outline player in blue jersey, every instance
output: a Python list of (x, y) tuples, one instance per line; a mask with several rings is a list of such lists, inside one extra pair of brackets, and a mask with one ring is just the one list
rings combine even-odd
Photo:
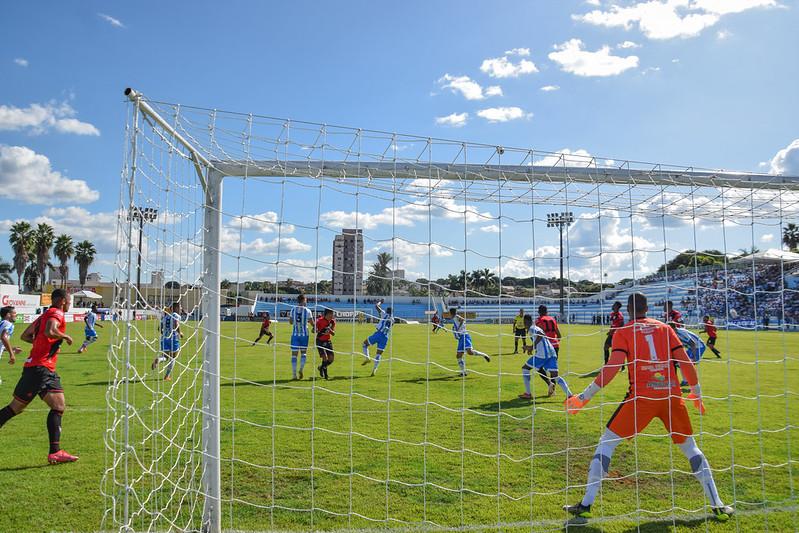
[(103, 328), (102, 324), (97, 323), (98, 316), (97, 315), (97, 304), (92, 304), (91, 308), (84, 318), (85, 328), (85, 340), (78, 350), (78, 353), (82, 353), (87, 350), (89, 345), (97, 341), (98, 335), (95, 328), (98, 327)]
[[(699, 336), (686, 328), (676, 328), (675, 330), (679, 339), (684, 347), (689, 358), (695, 365), (699, 364), (706, 349), (706, 346)], [(681, 386), (688, 386), (688, 381), (684, 379), (681, 382)], [(679, 364), (675, 362), (675, 366), (679, 369)]]
[(179, 302), (174, 302), (171, 306), (169, 311), (165, 312), (161, 320), (160, 326), (161, 334), (161, 348), (162, 354), (155, 358), (151, 365), (152, 370), (156, 369), (159, 363), (169, 361), (166, 370), (164, 378), (165, 381), (171, 381), (171, 375), (174, 365), (175, 359), (178, 355), (180, 348), (180, 340), (183, 336), (180, 326), (181, 317), (180, 312), (181, 307)]
[(452, 329), (453, 335), (457, 342), (456, 355), (458, 365), (460, 369), (460, 376), (464, 377), (467, 375), (464, 354), (475, 356), (483, 357), (487, 363), (492, 359), (486, 354), (474, 349), (471, 336), (467, 330), (465, 318), (457, 314), (457, 308), (451, 308), (449, 312), (451, 318), (453, 322)]
[(374, 376), (380, 363), (382, 355), (387, 345), (392, 327), (394, 323), (393, 311), (391, 307), (387, 307), (385, 310), (382, 308), (383, 300), (379, 300), (375, 305), (379, 319), (375, 332), (363, 341), (362, 348), (364, 359), (362, 366), (367, 364), (373, 359), (370, 357), (369, 346), (376, 344), (377, 348), (375, 356), (373, 360), (373, 368), (370, 376)]
[[(14, 326), (16, 319), (16, 309), (12, 306), (7, 306), (0, 309), (0, 360), (5, 350), (9, 355), (9, 364), (13, 365), (16, 361), (15, 356), (21, 352), (21, 348), (13, 347), (10, 342), (11, 337), (14, 331)], [(2, 384), (2, 378), (0, 378), (0, 384)]]
[[(289, 314), (289, 322), (292, 327), (291, 344), (292, 379), (303, 379), (303, 373), (307, 358), (307, 353), (309, 341), (309, 333), (315, 333), (314, 320), (311, 310), (306, 307), (307, 299), (304, 294), (300, 294), (297, 299), (297, 305), (292, 308)], [(297, 359), (298, 353), (301, 354), (299, 372), (297, 368)]]
[(518, 396), (522, 399), (532, 399), (531, 390), (531, 370), (536, 369), (540, 374), (542, 370), (549, 372), (547, 398), (555, 393), (555, 383), (559, 385), (568, 398), (573, 395), (566, 382), (558, 373), (558, 354), (544, 330), (533, 324), (532, 315), (524, 315), (524, 325), (528, 329), (532, 344), (526, 348), (530, 356), (522, 368), (522, 374), (526, 391)]

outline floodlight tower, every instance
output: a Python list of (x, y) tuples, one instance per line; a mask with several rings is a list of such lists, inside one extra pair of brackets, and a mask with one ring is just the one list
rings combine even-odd
[(560, 243), (559, 251), (560, 259), (560, 306), (559, 304), (560, 321), (564, 320), (564, 272), (563, 236), (563, 230), (574, 222), (573, 212), (561, 212), (559, 213), (551, 213), (547, 214), (547, 227), (557, 227), (559, 231)]
[(137, 295), (137, 306), (140, 307), (143, 299), (140, 291), (141, 277), (142, 250), (143, 242), (143, 232), (144, 224), (153, 222), (157, 219), (158, 211), (156, 208), (148, 207), (143, 208), (134, 206), (131, 209), (129, 216), (133, 221), (138, 222), (139, 227), (138, 242), (137, 273), (136, 283)]

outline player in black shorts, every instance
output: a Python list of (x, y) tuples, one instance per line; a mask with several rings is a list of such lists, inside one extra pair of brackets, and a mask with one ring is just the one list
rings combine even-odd
[(316, 346), (322, 362), (318, 369), (321, 377), (328, 380), (328, 367), (334, 362), (334, 352), (331, 338), (335, 333), (335, 321), (333, 309), (325, 309), (324, 314), (316, 321)]

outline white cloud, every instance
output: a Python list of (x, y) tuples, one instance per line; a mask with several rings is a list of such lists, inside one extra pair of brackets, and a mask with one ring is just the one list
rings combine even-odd
[(647, 37), (654, 40), (693, 37), (717, 23), (722, 16), (752, 9), (778, 6), (776, 0), (650, 0), (622, 6), (612, 4), (607, 10), (597, 9), (581, 15), (573, 15), (572, 19), (594, 25), (609, 27), (622, 27), (628, 30), (635, 26)]
[[(276, 239), (269, 241), (258, 238), (249, 242), (242, 243), (241, 248), (242, 254), (252, 255), (267, 254), (272, 254), (277, 252), (286, 253), (306, 252), (312, 250), (311, 246), (292, 237)], [(237, 242), (234, 249), (229, 251), (238, 252), (239, 247)], [(227, 245), (223, 243), (223, 248), (227, 250)]]
[(701, 9), (707, 12), (723, 15), (742, 12), (753, 8), (776, 7), (778, 3), (774, 0), (694, 0), (692, 4), (693, 8)]
[(498, 86), (489, 86), (484, 90), (482, 86), (467, 76), (454, 76), (446, 74), (438, 80), (442, 88), (449, 88), (454, 93), (459, 93), (468, 100), (481, 100), (490, 96), (502, 96), (502, 89)]
[(774, 235), (772, 234), (763, 234), (760, 238), (761, 242), (766, 243), (771, 243), (774, 239)]
[(639, 48), (642, 46), (632, 41), (626, 40), (616, 46), (616, 48), (623, 49), (632, 49)]
[(29, 62), (27, 59), (23, 58), (16, 58), (13, 60), (16, 65), (23, 67), (27, 67), (29, 66)]
[(289, 234), (295, 232), (295, 226), (291, 224), (283, 223), (281, 227), (279, 223), (279, 217), (277, 213), (272, 211), (268, 211), (263, 213), (257, 214), (237, 216), (231, 218), (227, 225), (231, 230), (236, 231), (240, 229), (243, 231), (255, 231), (261, 233), (277, 233), (279, 228), (282, 234)]
[(681, 60), (677, 58), (673, 58), (672, 60), (671, 58), (671, 63), (679, 63), (680, 61)]
[(786, 147), (778, 151), (770, 162), (770, 174), (780, 174), (792, 176), (799, 176), (799, 138), (797, 138)]
[(0, 197), (16, 200), (31, 204), (49, 205), (71, 203), (90, 203), (99, 199), (99, 192), (91, 189), (85, 181), (66, 178), (59, 172), (52, 169), (48, 158), (26, 147), (0, 145)]
[(559, 90), (561, 88), (557, 85), (545, 85), (540, 88), (541, 91), (546, 92), (551, 92)]
[(100, 131), (92, 124), (80, 121), (75, 118), (76, 112), (67, 102), (60, 103), (50, 102), (45, 104), (34, 103), (25, 108), (4, 105), (0, 105), (0, 131), (6, 130), (10, 131), (29, 130), (35, 134), (43, 133), (50, 129), (65, 133), (72, 133), (80, 135), (100, 135)]
[[(452, 251), (440, 245), (433, 243), (432, 244), (411, 242), (400, 238), (395, 238), (380, 243), (374, 248), (365, 252), (369, 255), (385, 252), (391, 253), (396, 259), (395, 268), (404, 269), (412, 269), (418, 265), (421, 260), (425, 265), (429, 256), (435, 258), (450, 257), (454, 254)], [(364, 262), (371, 264), (373, 261), (367, 258)], [(368, 267), (366, 269), (368, 273)]]
[(468, 117), (467, 111), (462, 113), (452, 113), (452, 114), (440, 117), (436, 117), (435, 120), (436, 124), (439, 125), (455, 127), (460, 127), (465, 125), (467, 121)]
[(500, 232), (500, 228), (499, 224), (492, 224), (480, 227), (480, 231), (487, 233), (498, 233)]
[(592, 6), (600, 6), (601, 4), (600, 0), (585, 0), (585, 3)]
[(534, 160), (533, 166), (563, 166), (586, 167), (590, 166), (594, 164), (594, 158), (587, 150), (583, 149), (572, 150), (565, 148), (556, 153), (549, 154), (539, 159)]
[(579, 76), (591, 77), (596, 76), (602, 77), (618, 75), (629, 69), (638, 67), (639, 58), (633, 55), (624, 57), (611, 55), (609, 46), (605, 46), (594, 52), (583, 49), (583, 42), (578, 39), (572, 39), (554, 47), (556, 49), (547, 56), (560, 66), (562, 70)]
[(485, 59), (480, 66), (480, 70), (491, 77), (498, 78), (502, 78), (517, 77), (521, 75), (535, 73), (539, 70), (531, 60), (523, 59), (516, 63), (512, 62), (506, 55), (501, 57)]
[(512, 120), (532, 118), (533, 114), (531, 113), (525, 113), (521, 108), (513, 106), (515, 107), (506, 107), (488, 108), (477, 111), (477, 115), (493, 123), (502, 122), (507, 122)]
[(716, 36), (717, 40), (725, 40), (732, 36), (732, 32), (731, 31), (722, 29), (722, 30), (717, 31)]
[(506, 55), (529, 56), (531, 52), (529, 48), (513, 48), (513, 49), (505, 51), (504, 54)]
[(111, 26), (121, 28), (125, 28), (125, 25), (118, 19), (106, 14), (98, 13), (98, 16), (110, 24)]

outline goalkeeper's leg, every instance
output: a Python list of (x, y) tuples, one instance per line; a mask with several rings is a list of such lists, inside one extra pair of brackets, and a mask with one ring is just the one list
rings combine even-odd
[(710, 466), (705, 456), (697, 446), (693, 437), (688, 436), (684, 442), (678, 444), (679, 448), (686, 457), (696, 478), (700, 483), (707, 499), (709, 502), (715, 516), (721, 520), (727, 520), (734, 510), (729, 506), (725, 506), (720, 497), (714, 480)]
[(621, 442), (622, 438), (607, 428), (601, 438), (589, 465), (588, 477), (585, 495), (581, 501), (577, 504), (565, 507), (566, 511), (576, 516), (587, 518), (591, 517), (590, 510), (600, 489), (602, 480), (607, 475), (611, 459), (617, 445)]

